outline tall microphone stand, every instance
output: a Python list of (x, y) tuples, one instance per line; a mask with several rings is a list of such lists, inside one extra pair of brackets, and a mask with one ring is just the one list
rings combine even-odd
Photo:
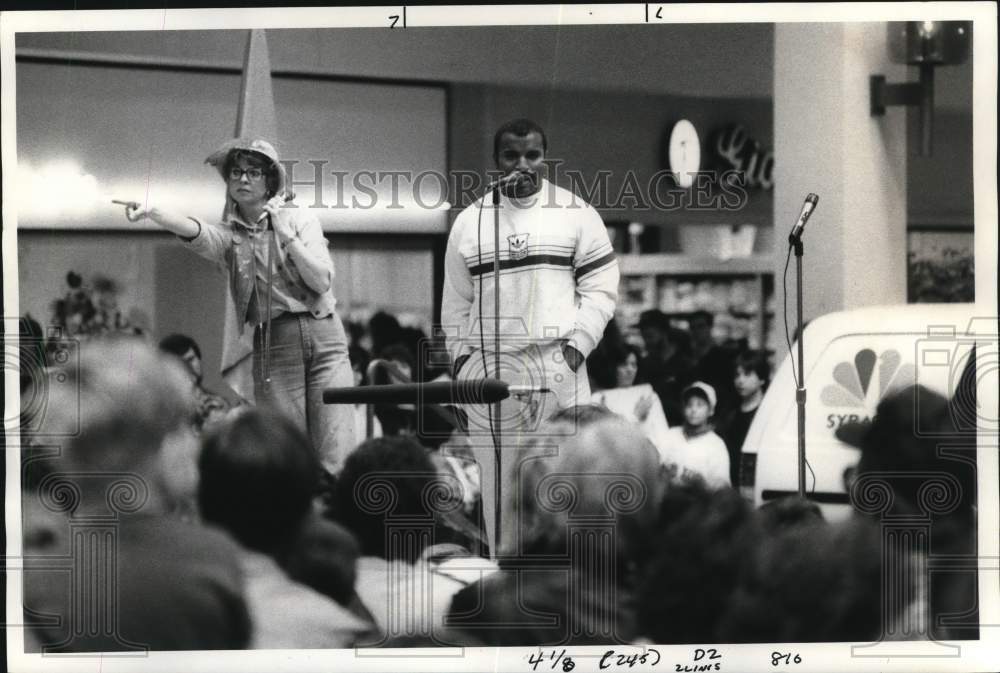
[[(267, 273), (265, 313), (264, 320), (261, 327), (262, 355), (262, 373), (263, 389), (268, 396), (271, 392), (271, 375), (270, 370), (271, 346), (273, 271), (276, 239), (270, 214), (268, 212), (262, 221), (264, 225), (263, 234), (268, 247), (267, 258)], [(258, 308), (260, 304), (260, 296), (258, 291), (257, 296)], [(257, 283), (256, 274), (254, 280), (255, 288)], [(256, 255), (254, 251), (255, 261), (256, 265)]]
[(805, 426), (806, 412), (806, 393), (804, 371), (804, 339), (803, 316), (802, 257), (804, 251), (800, 231), (796, 234), (790, 234), (788, 240), (793, 249), (796, 260), (796, 267), (797, 341), (797, 362), (798, 380), (796, 384), (797, 425), (798, 453), (798, 493), (800, 497), (805, 497), (806, 432)]
[[(500, 336), (499, 332), (500, 308), (500, 183), (493, 190), (492, 200), (494, 209), (494, 251), (493, 268), (494, 290), (494, 378), (500, 380)], [(501, 402), (497, 401), (493, 406), (493, 415), (496, 420), (493, 435), (495, 461), (494, 482), (495, 486), (494, 495), (494, 546), (497, 548), (490, 551), (495, 558), (498, 552), (501, 530), (500, 524), (502, 475), (501, 470)]]

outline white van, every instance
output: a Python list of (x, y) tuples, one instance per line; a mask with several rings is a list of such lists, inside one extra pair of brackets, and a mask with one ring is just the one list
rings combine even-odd
[[(916, 382), (951, 399), (962, 376), (973, 362), (990, 362), (990, 369), (996, 370), (997, 317), (976, 317), (973, 304), (915, 304), (866, 308), (827, 314), (810, 322), (805, 329), (804, 358), (806, 397), (806, 491), (809, 498), (819, 504), (828, 520), (844, 519), (851, 511), (845, 481), (861, 456), (859, 450), (837, 439), (836, 430), (846, 423), (869, 423), (882, 397)], [(796, 388), (793, 372), (798, 345), (794, 346), (776, 372), (749, 429), (742, 448), (740, 490), (757, 505), (798, 492), (798, 446)], [(975, 404), (957, 404), (957, 411), (974, 417), (966, 420), (966, 427), (977, 427)], [(996, 424), (996, 409), (991, 413), (980, 411), (977, 424)]]

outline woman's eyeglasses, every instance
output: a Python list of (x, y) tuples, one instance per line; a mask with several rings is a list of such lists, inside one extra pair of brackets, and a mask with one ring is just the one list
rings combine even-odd
[(253, 182), (259, 181), (264, 175), (263, 170), (257, 167), (251, 167), (247, 169), (243, 169), (238, 167), (232, 167), (229, 172), (229, 178), (232, 180), (237, 181), (242, 179), (243, 175), (246, 175), (249, 180)]

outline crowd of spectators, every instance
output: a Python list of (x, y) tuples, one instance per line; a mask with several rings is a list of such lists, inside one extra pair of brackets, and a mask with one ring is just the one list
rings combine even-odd
[(742, 445), (770, 379), (769, 353), (750, 349), (745, 342), (715, 343), (712, 336), (713, 315), (702, 310), (684, 316), (685, 329), (675, 326), (680, 321), (656, 309), (643, 312), (635, 328), (641, 336), (642, 349), (629, 340), (614, 318), (607, 324), (602, 340), (586, 361), (595, 401), (640, 424), (649, 438), (669, 461), (681, 467), (697, 471), (709, 482), (739, 487)]
[[(379, 428), (350, 454), (338, 476), (325, 475), (306, 434), (266, 406), (208, 404), (190, 356), (198, 347), (176, 336), (155, 349), (137, 338), (85, 342), (73, 367), (59, 371), (71, 384), (52, 387), (38, 426), (38, 436), (59, 437), (55, 451), (27, 436), (22, 453), (25, 632), (29, 650), (82, 651), (377, 647), (825, 641), (975, 637), (976, 583), (960, 572), (921, 578), (927, 560), (886, 546), (879, 520), (858, 510), (846, 522), (828, 522), (815, 502), (785, 498), (756, 509), (737, 492), (736, 451), (770, 377), (764, 354), (702, 344), (692, 349), (659, 315), (646, 314), (640, 326), (646, 341), (644, 351), (626, 343), (614, 322), (589, 362), (596, 403), (562, 410), (516, 448), (503, 479), (509, 486), (498, 549), (485, 546), (475, 464), (469, 460), (460, 414), (450, 409), (379, 408)], [(936, 519), (936, 554), (976, 554), (975, 466), (936, 453), (936, 442), (912, 437), (914, 408), (947, 432), (947, 400), (915, 386), (883, 400), (873, 425), (851, 439), (862, 450), (857, 476), (943, 471), (964, 489), (960, 503)], [(356, 337), (350, 351), (358, 385), (374, 374), (393, 380), (432, 380), (449, 375), (436, 341), (384, 314), (375, 314), (364, 345)], [(603, 402), (609, 390), (646, 386), (620, 411)], [(895, 507), (906, 512), (922, 494), (909, 480), (896, 493)], [(903, 600), (886, 603), (886, 564), (893, 565)], [(33, 567), (30, 559), (71, 558), (68, 568)], [(646, 424), (652, 414), (666, 417), (662, 428)], [(369, 368), (372, 358), (389, 362), (387, 368)]]

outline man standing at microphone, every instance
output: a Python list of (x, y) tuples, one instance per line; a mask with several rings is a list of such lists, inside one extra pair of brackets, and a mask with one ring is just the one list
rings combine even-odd
[[(446, 250), (441, 322), (457, 380), (496, 376), (496, 335), (499, 331), (500, 379), (515, 385), (543, 386), (553, 391), (527, 400), (507, 399), (503, 404), (498, 418), (491, 407), (467, 405), (470, 433), (483, 437), (500, 431), (503, 448), (515, 447), (522, 433), (531, 431), (540, 421), (559, 409), (590, 401), (585, 359), (595, 347), (614, 311), (618, 293), (619, 269), (604, 223), (596, 210), (573, 193), (544, 179), (547, 140), (544, 131), (534, 121), (519, 119), (503, 124), (494, 135), (494, 162), (502, 177), (488, 193), (458, 215), (452, 228)], [(499, 226), (499, 289), (493, 275), (495, 227)], [(487, 499), (488, 477), (483, 473), (484, 509), (490, 509)], [(495, 293), (499, 291), (499, 315), (495, 315)]]
[[(547, 141), (543, 130), (531, 120), (519, 119), (503, 124), (494, 136), (494, 160), (502, 178), (498, 181), (500, 244), (500, 316), (493, 315), (495, 286), (493, 277), (494, 211), (491, 205), (492, 191), (464, 210), (456, 219), (449, 237), (445, 259), (445, 280), (442, 301), (442, 325), (448, 329), (447, 342), (456, 375), (473, 368), (483, 377), (482, 350), (493, 356), (495, 327), (499, 327), (501, 352), (511, 355), (501, 361), (501, 379), (506, 363), (516, 364), (518, 351), (529, 349), (520, 363), (528, 367), (541, 365), (547, 375), (544, 384), (553, 390), (558, 409), (590, 400), (589, 387), (584, 361), (600, 339), (614, 311), (618, 293), (619, 270), (604, 223), (596, 210), (577, 196), (542, 177)], [(486, 357), (487, 376), (493, 376), (494, 360)], [(550, 403), (545, 411), (557, 411)]]
[(334, 268), (320, 224), (314, 216), (301, 209), (281, 208), (287, 197), (284, 170), (272, 145), (262, 139), (236, 139), (223, 145), (206, 159), (219, 173), (225, 183), (225, 206), (221, 224), (202, 223), (199, 219), (136, 203), (126, 205), (126, 217), (133, 222), (147, 217), (185, 242), (193, 251), (221, 265), (226, 270), (240, 331), (254, 329), (253, 370), (256, 403), (270, 403), (297, 421), (309, 435), (327, 473), (338, 473), (347, 454), (355, 448), (353, 410), (347, 405), (324, 405), (321, 394), (325, 388), (350, 386), (353, 381), (344, 328), (336, 312), (332, 285)]

